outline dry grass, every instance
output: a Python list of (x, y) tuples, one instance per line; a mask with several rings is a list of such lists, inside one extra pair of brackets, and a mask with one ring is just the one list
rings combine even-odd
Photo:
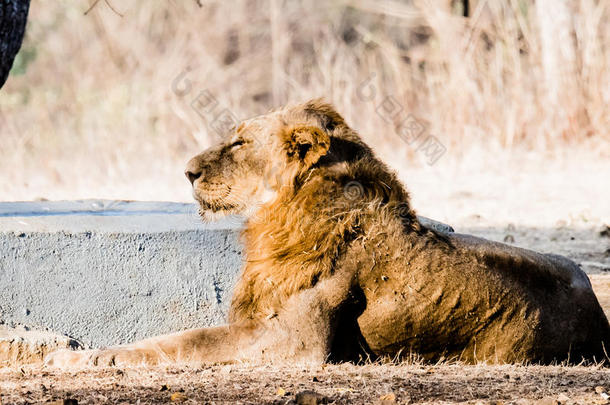
[[(101, 1), (85, 16), (90, 2), (41, 2), (32, 7), (26, 40), (12, 75), (0, 94), (0, 200), (97, 197), (144, 199), (189, 200), (188, 190), (181, 174), (186, 159), (218, 138), (213, 120), (226, 107), (238, 118), (248, 117), (283, 103), (326, 95), (391, 165), (403, 172), (428, 160), (416, 142), (407, 145), (398, 135), (397, 124), (410, 112), (426, 125), (426, 134), (434, 134), (449, 150), (437, 165), (449, 169), (473, 156), (480, 169), (501, 154), (525, 148), (553, 156), (555, 151), (578, 145), (589, 159), (610, 156), (610, 3), (606, 0), (570, 0), (565, 8), (550, 7), (547, 14), (542, 0), (535, 5), (533, 0), (473, 1), (472, 17), (464, 18), (445, 1), (387, 1), (354, 0), (343, 2), (286, 1), (274, 0), (201, 1), (141, 2), (110, 2), (122, 17)], [(207, 89), (219, 102), (213, 112), (197, 111), (190, 105)]]
[(596, 387), (610, 388), (610, 370), (598, 367), (526, 366), (465, 366), (448, 364), (432, 366), (399, 364), (357, 366), (345, 364), (319, 367), (248, 366), (244, 365), (214, 366), (197, 369), (173, 367), (159, 368), (94, 369), (66, 372), (28, 368), (18, 370), (0, 369), (0, 397), (5, 404), (41, 403), (68, 398), (76, 399), (79, 404), (118, 403), (162, 403), (182, 401), (186, 403), (292, 403), (298, 392), (313, 391), (333, 403), (376, 404), (382, 397), (395, 399), (396, 403), (532, 404), (541, 399), (547, 401), (540, 404), (585, 404), (605, 403), (602, 396), (595, 391)]

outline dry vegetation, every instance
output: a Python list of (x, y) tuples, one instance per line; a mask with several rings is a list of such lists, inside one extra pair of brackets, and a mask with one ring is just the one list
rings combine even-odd
[[(606, 0), (569, 0), (562, 6), (550, 0), (471, 1), (470, 17), (464, 18), (456, 1), (385, 1), (357, 0), (342, 2), (262, 0), (217, 1), (171, 1), (163, 2), (111, 2), (116, 13), (102, 0), (85, 16), (91, 2), (37, 2), (31, 9), (26, 40), (7, 85), (0, 92), (0, 200), (47, 198), (52, 199), (94, 197), (175, 200), (189, 200), (188, 188), (181, 175), (186, 159), (218, 138), (213, 121), (225, 106), (239, 119), (284, 103), (322, 95), (337, 105), (352, 125), (405, 177), (428, 160), (416, 142), (407, 145), (398, 135), (397, 125), (410, 112), (449, 149), (435, 166), (447, 173), (466, 162), (477, 163), (467, 170), (482, 171), (505, 155), (511, 155), (510, 167), (521, 167), (514, 154), (525, 149), (536, 151), (536, 159), (569, 158), (578, 149), (577, 165), (610, 157), (610, 3)], [(199, 113), (190, 105), (206, 90), (219, 101), (212, 113), (199, 106)]]
[[(604, 394), (610, 386), (610, 370), (598, 367), (483, 366), (441, 365), (429, 366), (417, 364), (356, 366), (345, 364), (320, 367), (285, 367), (232, 365), (228, 366), (212, 366), (199, 369), (173, 367), (161, 368), (100, 369), (63, 372), (26, 368), (18, 370), (0, 370), (0, 397), (4, 403), (17, 404), (52, 402), (69, 398), (81, 404), (116, 403), (232, 403), (255, 404), (265, 403), (286, 404), (294, 403), (298, 393), (313, 391), (322, 403), (386, 404), (429, 403), (510, 404), (605, 404)], [(300, 402), (308, 404), (317, 402)]]

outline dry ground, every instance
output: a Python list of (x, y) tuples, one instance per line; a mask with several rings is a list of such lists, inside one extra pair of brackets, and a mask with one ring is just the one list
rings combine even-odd
[(477, 403), (528, 404), (543, 399), (540, 403), (605, 403), (603, 394), (596, 392), (596, 387), (610, 388), (610, 370), (596, 367), (526, 366), (394, 365), (377, 365), (355, 366), (345, 364), (320, 367), (273, 367), (236, 365), (207, 367), (200, 369), (178, 368), (149, 368), (103, 369), (63, 372), (26, 368), (19, 370), (0, 370), (0, 388), (3, 403), (45, 403), (69, 398), (77, 400), (79, 404), (108, 403), (166, 403), (170, 402), (201, 403), (293, 403), (297, 394), (306, 391), (313, 391), (330, 403), (379, 403), (383, 399), (395, 398), (395, 403)]

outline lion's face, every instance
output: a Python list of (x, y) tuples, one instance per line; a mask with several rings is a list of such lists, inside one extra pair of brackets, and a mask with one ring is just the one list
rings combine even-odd
[(242, 122), (226, 140), (194, 157), (188, 163), (185, 173), (193, 187), (193, 195), (200, 205), (200, 213), (204, 220), (211, 220), (220, 215), (231, 214), (252, 215), (262, 205), (275, 199), (282, 187), (289, 186), (296, 176), (311, 167), (323, 155), (327, 152), (330, 144), (329, 137), (319, 126), (317, 120), (304, 114), (299, 114), (294, 108), (290, 110), (280, 110)]

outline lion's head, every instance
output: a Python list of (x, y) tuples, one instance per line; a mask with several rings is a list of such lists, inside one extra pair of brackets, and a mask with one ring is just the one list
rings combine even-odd
[(324, 156), (326, 166), (339, 162), (341, 153), (331, 151), (331, 136), (335, 139), (350, 139), (361, 148), (365, 147), (354, 133), (353, 135), (342, 118), (330, 105), (319, 100), (313, 100), (306, 103), (273, 111), (267, 114), (243, 121), (226, 140), (196, 156), (188, 162), (185, 174), (192, 184), (194, 198), (200, 203), (200, 213), (204, 219), (212, 219), (219, 214), (240, 214), (249, 216), (260, 206), (274, 200), (283, 187), (291, 187), (299, 177), (304, 175), (321, 161)]
[(230, 315), (231, 320), (268, 316), (281, 308), (285, 299), (329, 276), (338, 254), (346, 249), (347, 244), (371, 231), (372, 218), (380, 219), (383, 232), (402, 234), (404, 228), (417, 232), (423, 231), (408, 203), (408, 194), (393, 172), (388, 169), (330, 105), (320, 100), (313, 100), (303, 104), (286, 107), (245, 121), (236, 128), (228, 140), (196, 156), (188, 163), (186, 174), (193, 186), (194, 197), (200, 204), (200, 213), (204, 219), (213, 219), (218, 214), (245, 214), (248, 220), (242, 232), (246, 260), (244, 270), (235, 288)]

